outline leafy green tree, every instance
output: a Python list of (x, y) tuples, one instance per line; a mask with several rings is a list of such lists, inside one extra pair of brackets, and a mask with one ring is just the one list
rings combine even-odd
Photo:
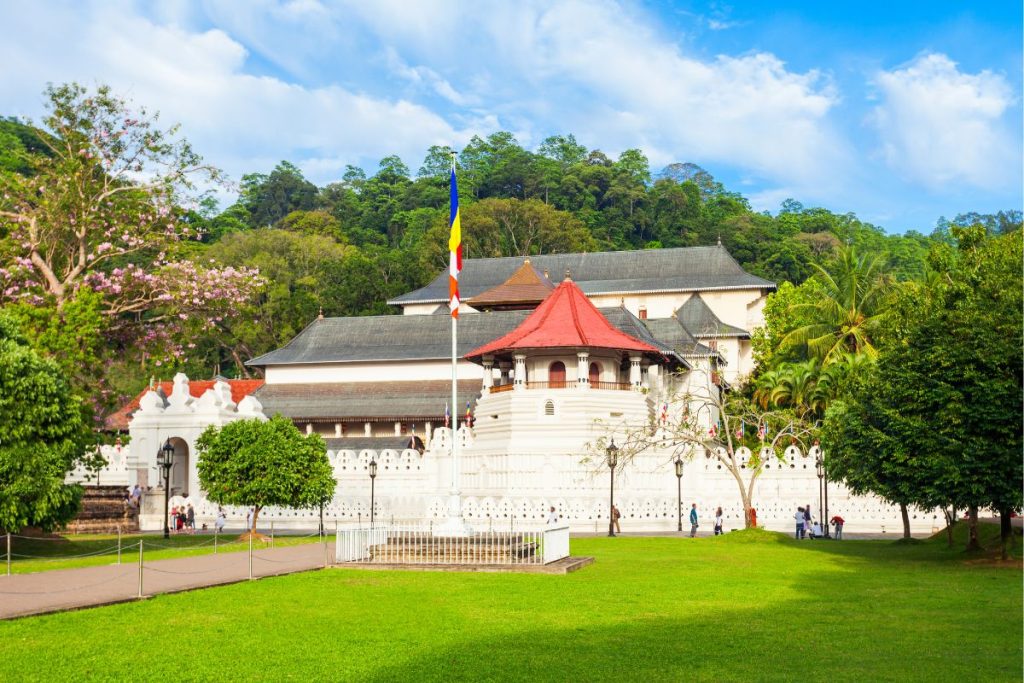
[(944, 274), (932, 290), (907, 289), (898, 302), (897, 328), (880, 354), (876, 371), (829, 409), (826, 419), (826, 441), (835, 459), (833, 472), (895, 501), (894, 490), (909, 503), (944, 505), (971, 511), (969, 549), (977, 549), (977, 509), (989, 506), (999, 511), (1003, 519), (1003, 553), (1008, 552), (1010, 512), (1021, 507), (1024, 470), (1021, 459), (1024, 400), (1024, 364), (1020, 351), (1020, 333), (1024, 326), (1021, 266), (1024, 254), (1019, 232), (995, 239), (986, 238), (984, 226), (953, 230), (958, 250), (937, 250), (934, 261)]
[(319, 191), (317, 187), (307, 180), (296, 166), (286, 161), (281, 161), (267, 177), (257, 173), (243, 178), (243, 190), (240, 200), (249, 212), (251, 224), (255, 227), (272, 226), (294, 211), (307, 211), (316, 208)]
[(0, 312), (0, 528), (15, 533), (29, 525), (49, 530), (63, 525), (77, 514), (82, 489), (77, 485), (65, 485), (64, 478), (95, 442), (83, 419), (82, 408), (56, 364), (43, 358), (30, 347), (12, 318)]
[(806, 345), (809, 357), (818, 358), (827, 364), (839, 358), (844, 352), (865, 353), (872, 356), (878, 353), (872, 340), (885, 322), (887, 298), (891, 282), (882, 269), (881, 259), (877, 256), (858, 255), (854, 249), (843, 249), (829, 269), (815, 265), (817, 282), (821, 295), (817, 301), (794, 304), (794, 313), (808, 317), (807, 323), (789, 331), (779, 345)]
[(222, 504), (246, 506), (255, 508), (250, 533), (255, 535), (259, 513), (267, 506), (279, 506), (295, 508), (311, 508), (330, 500), (333, 496), (336, 484), (326, 453), (326, 446), (319, 434), (302, 435), (289, 419), (277, 415), (267, 421), (256, 419), (234, 421), (222, 427), (209, 426), (196, 442), (199, 456), (197, 466), (200, 483), (210, 500)]

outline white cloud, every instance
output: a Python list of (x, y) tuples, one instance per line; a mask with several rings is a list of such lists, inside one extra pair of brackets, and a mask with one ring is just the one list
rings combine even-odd
[[(685, 54), (674, 40), (659, 33), (657, 21), (637, 9), (614, 2), (569, 2), (521, 2), (514, 6), (468, 5), (460, 8), (458, 25), (447, 31), (427, 30), (419, 12), (407, 15), (374, 3), (359, 3), (358, 15), (383, 44), (402, 45), (404, 60), (414, 63), (429, 58), (432, 69), (467, 94), (485, 102), (504, 121), (529, 120), (536, 133), (574, 132), (580, 140), (614, 153), (641, 145), (655, 165), (681, 160), (733, 164), (764, 177), (808, 187), (848, 166), (849, 146), (831, 127), (828, 114), (840, 99), (827, 76), (817, 71), (793, 73), (773, 54), (759, 53), (703, 59)], [(450, 52), (454, 43), (462, 52)]]
[[(17, 25), (8, 27), (15, 36), (23, 29), (30, 39), (0, 43), (0, 62), (13, 67), (0, 71), (0, 100), (9, 104), (5, 114), (40, 116), (43, 84), (76, 80), (87, 84), (106, 83), (152, 110), (159, 110), (164, 123), (178, 122), (197, 150), (237, 179), (242, 173), (263, 170), (280, 159), (290, 159), (301, 166), (305, 158), (316, 159), (310, 171), (327, 173), (346, 164), (397, 154), (415, 165), (430, 144), (460, 144), (472, 133), (456, 130), (440, 116), (418, 104), (406, 100), (375, 97), (335, 85), (311, 87), (246, 73), (247, 49), (219, 28), (194, 33), (175, 25), (159, 25), (123, 9), (98, 5), (77, 15), (69, 11), (56, 17), (27, 11), (17, 14)], [(55, 35), (78, 35), (56, 50), (52, 38), (45, 39), (35, 26), (44, 26)], [(310, 178), (319, 183), (333, 179), (333, 175)], [(308, 8), (309, 3), (292, 3), (294, 10)]]
[(881, 102), (873, 111), (872, 120), (881, 137), (883, 156), (889, 165), (910, 180), (935, 189), (960, 183), (981, 188), (1005, 187), (1019, 182), (1020, 138), (1011, 131), (1005, 115), (1014, 102), (1012, 89), (1004, 77), (987, 70), (974, 74), (961, 72), (954, 61), (944, 54), (923, 54), (904, 67), (878, 73), (875, 79)]

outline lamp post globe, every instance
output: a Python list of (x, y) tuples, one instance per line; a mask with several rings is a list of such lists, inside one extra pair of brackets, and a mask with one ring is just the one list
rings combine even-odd
[(173, 464), (174, 448), (169, 437), (163, 446), (158, 449), (157, 458), (158, 465), (162, 471), (164, 482), (165, 499), (164, 510), (164, 519), (163, 538), (169, 539), (169, 482), (170, 474)]
[(375, 460), (371, 459), (369, 466), (369, 476), (371, 480), (370, 518), (370, 524), (372, 529), (375, 516), (375, 480), (377, 473), (378, 466)]
[(610, 471), (610, 492), (609, 515), (609, 528), (608, 537), (616, 537), (614, 529), (615, 522), (614, 513), (614, 479), (615, 469), (617, 465), (618, 452), (619, 448), (615, 444), (613, 436), (607, 450), (607, 460)]
[(677, 527), (677, 531), (682, 532), (683, 529), (682, 524), (681, 489), (681, 481), (683, 474), (683, 463), (680, 457), (677, 456), (674, 462), (675, 472), (677, 479), (677, 518), (678, 522)]

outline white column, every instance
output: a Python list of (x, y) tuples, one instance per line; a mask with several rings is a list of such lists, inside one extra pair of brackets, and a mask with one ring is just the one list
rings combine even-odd
[(367, 438), (372, 436), (372, 427), (370, 422), (365, 422), (364, 425), (364, 434)]
[(432, 436), (432, 423), (428, 421), (424, 424), (425, 428), (425, 442), (428, 447)]
[(641, 355), (637, 354), (630, 354), (630, 370), (629, 379), (632, 389), (638, 391), (641, 387)]
[(526, 356), (522, 354), (514, 354), (515, 367), (514, 390), (521, 390), (526, 388), (526, 369), (525, 364)]
[(311, 423), (307, 423), (306, 430), (306, 434), (310, 436), (313, 432), (313, 424)]
[(500, 382), (502, 385), (506, 385), (510, 383), (510, 378), (511, 364), (506, 361), (499, 361), (500, 377)]
[(484, 372), (483, 379), (482, 394), (488, 394), (493, 384), (493, 357), (485, 356), (482, 363)]
[(577, 384), (577, 389), (587, 389), (590, 387), (589, 382), (589, 352), (581, 351), (577, 353), (578, 366), (577, 375), (578, 373)]
[(335, 437), (338, 438), (342, 437), (342, 424), (340, 423), (335, 423)]
[(394, 432), (395, 436), (401, 436), (401, 422), (397, 421), (394, 424)]

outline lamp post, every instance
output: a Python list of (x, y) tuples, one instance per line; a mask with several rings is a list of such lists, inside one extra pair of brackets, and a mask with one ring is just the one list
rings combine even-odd
[(817, 460), (819, 464), (822, 479), (823, 489), (823, 511), (822, 522), (824, 526), (824, 538), (831, 538), (829, 521), (828, 494), (828, 487), (827, 472), (824, 466), (823, 455), (820, 446), (820, 441), (816, 439), (813, 445), (818, 448), (818, 456)]
[(824, 514), (823, 501), (823, 479), (824, 475), (822, 458), (820, 452), (816, 458), (815, 463), (817, 476), (819, 480), (819, 518), (822, 522), (823, 526), (827, 527), (823, 518)]
[(370, 519), (370, 525), (372, 530), (375, 516), (375, 512), (374, 508), (375, 504), (375, 479), (377, 475), (377, 462), (372, 458), (369, 464), (369, 474), (371, 482)]
[(683, 462), (678, 456), (674, 462), (675, 472), (677, 479), (677, 514), (678, 520), (677, 531), (682, 532), (683, 529), (682, 524), (681, 491), (681, 481), (683, 473)]
[(617, 463), (617, 458), (618, 448), (615, 444), (613, 437), (607, 449), (607, 454), (608, 464), (610, 471), (610, 493), (609, 516), (609, 528), (608, 537), (615, 537), (614, 526), (614, 474)]
[(169, 525), (168, 521), (169, 509), (169, 483), (170, 473), (173, 466), (173, 461), (174, 447), (171, 445), (169, 437), (163, 446), (158, 449), (157, 458), (157, 462), (163, 473), (165, 494), (163, 538), (169, 539)]

